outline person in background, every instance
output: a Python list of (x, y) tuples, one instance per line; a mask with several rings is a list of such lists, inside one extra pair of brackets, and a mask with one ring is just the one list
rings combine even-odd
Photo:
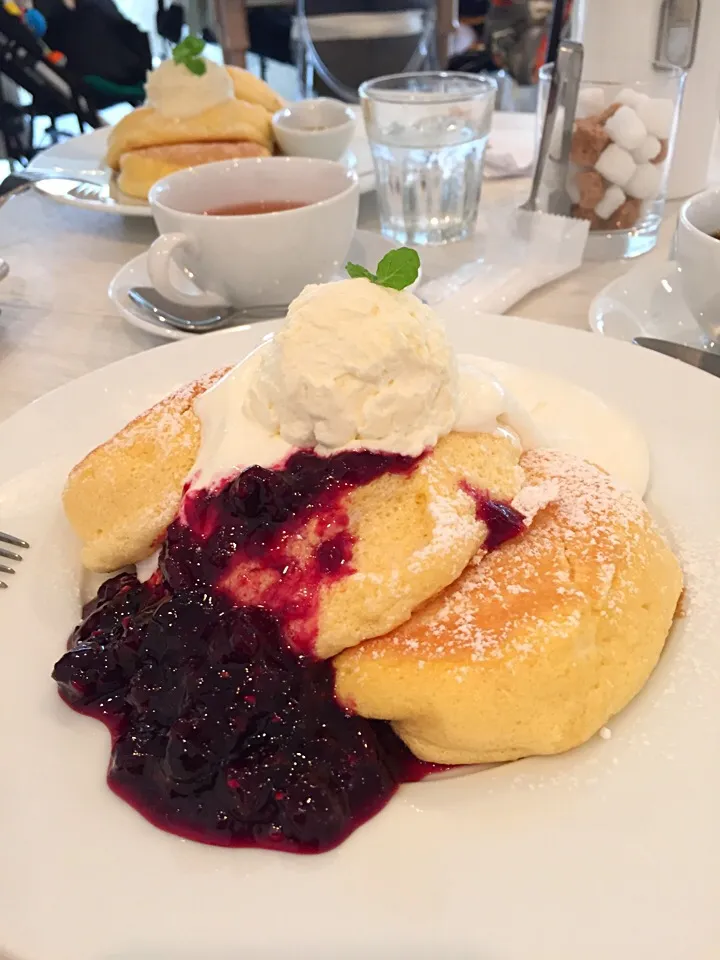
[[(546, 60), (549, 20), (553, 6), (553, 0), (489, 0), (489, 7), (485, 21), (485, 47), (496, 69), (505, 70), (518, 84), (523, 86), (537, 83), (539, 70)], [(572, 0), (566, 0), (564, 14), (565, 24), (569, 18)]]
[(471, 72), (493, 72), (497, 69), (486, 47), (485, 38), (485, 23), (491, 0), (459, 0), (459, 12), (460, 28), (454, 40), (453, 46), (457, 52), (450, 59), (448, 65), (449, 70)]
[[(455, 44), (457, 52), (450, 60), (448, 69), (475, 72), (495, 72), (503, 70), (522, 86), (536, 83), (538, 71), (545, 61), (548, 35), (549, 20), (553, 5), (552, 0), (459, 0), (459, 17), (461, 26)], [(566, 0), (564, 19), (568, 21), (572, 0)]]

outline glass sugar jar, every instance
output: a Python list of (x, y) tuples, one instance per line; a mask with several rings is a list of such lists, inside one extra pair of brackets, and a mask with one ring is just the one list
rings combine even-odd
[[(584, 80), (580, 86), (576, 113), (573, 121), (569, 163), (564, 187), (571, 201), (571, 216), (589, 220), (590, 231), (585, 258), (604, 260), (636, 257), (647, 252), (655, 246), (663, 216), (685, 73), (676, 67), (657, 67), (651, 78), (633, 83)], [(541, 131), (546, 110), (553, 65), (541, 67), (537, 121)], [(550, 153), (549, 170), (559, 158), (562, 145), (563, 115), (557, 117)]]

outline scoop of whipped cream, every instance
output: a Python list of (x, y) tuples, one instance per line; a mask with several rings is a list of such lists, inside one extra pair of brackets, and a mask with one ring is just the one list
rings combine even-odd
[(231, 77), (225, 68), (214, 62), (205, 60), (206, 70), (203, 75), (195, 75), (182, 63), (169, 59), (154, 70), (148, 73), (145, 87), (147, 104), (155, 109), (164, 116), (181, 119), (196, 115), (232, 98), (234, 94)]
[(321, 455), (349, 446), (416, 456), (452, 429), (457, 413), (458, 377), (455, 358), (443, 326), (432, 310), (410, 293), (378, 286), (365, 279), (352, 279), (307, 287), (289, 307), (287, 322), (267, 348), (247, 398), (246, 410), (252, 417), (293, 446), (315, 449)]
[(190, 478), (192, 488), (213, 487), (250, 465), (277, 466), (293, 449), (304, 448), (325, 456), (345, 449), (363, 449), (417, 456), (451, 431), (507, 433), (525, 449), (540, 443), (532, 422), (494, 376), (469, 363), (458, 364), (441, 319), (412, 293), (385, 288), (361, 278), (307, 287), (290, 306), (286, 324), (274, 338), (263, 345), (195, 401), (195, 411), (201, 422), (201, 447)]

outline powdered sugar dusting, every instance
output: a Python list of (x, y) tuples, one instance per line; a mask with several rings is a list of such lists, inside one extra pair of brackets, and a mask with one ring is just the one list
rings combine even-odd
[[(223, 369), (207, 374), (167, 396), (133, 420), (107, 441), (95, 449), (71, 471), (65, 490), (72, 490), (76, 502), (93, 502), (99, 486), (114, 484), (118, 459), (124, 460), (135, 470), (134, 479), (136, 494), (132, 509), (125, 521), (117, 522), (112, 536), (120, 541), (127, 533), (122, 524), (126, 522), (133, 540), (137, 539), (137, 531), (146, 531), (148, 537), (153, 537), (172, 521), (178, 510), (185, 472), (191, 468), (200, 440), (200, 423), (192, 413), (192, 405), (197, 396), (207, 391), (227, 370)], [(146, 483), (151, 489), (144, 495)]]
[[(359, 570), (352, 575), (354, 580), (371, 582), (391, 594), (397, 600), (418, 595), (415, 578), (427, 572), (445, 568), (459, 556), (466, 557), (478, 547), (485, 534), (485, 524), (477, 518), (475, 500), (462, 488), (461, 483), (465, 478), (465, 463), (461, 461), (455, 464), (447, 459), (437, 459), (431, 454), (421, 462), (418, 469), (426, 484), (427, 506), (432, 522), (432, 530), (426, 544), (413, 552), (400, 569), (389, 565), (385, 572)], [(510, 480), (513, 489), (517, 489), (524, 478), (523, 470), (516, 466)], [(412, 650), (412, 637), (409, 642)]]
[(460, 545), (479, 537), (479, 522), (475, 519), (474, 506), (470, 497), (458, 487), (452, 495), (445, 495), (439, 491), (437, 481), (431, 462), (428, 466), (429, 511), (433, 520), (433, 532), (429, 543), (411, 556), (408, 565), (409, 573), (418, 574), (439, 555), (446, 556)]
[(185, 448), (197, 446), (199, 433), (199, 422), (196, 429), (188, 429), (187, 413), (196, 398), (205, 392), (230, 369), (222, 368), (205, 375), (165, 397), (151, 408), (133, 420), (102, 446), (105, 450), (120, 449), (147, 440), (168, 450), (176, 450), (179, 446)]
[(554, 480), (549, 480), (536, 485), (532, 484), (524, 485), (510, 505), (525, 517), (525, 524), (529, 527), (539, 511), (543, 509), (559, 497), (558, 483)]
[(476, 662), (492, 659), (504, 661), (508, 668), (541, 649), (548, 632), (542, 628), (552, 612), (554, 634), (575, 631), (588, 604), (601, 609), (611, 594), (633, 589), (633, 583), (617, 584), (618, 570), (625, 559), (643, 547), (642, 536), (651, 521), (644, 505), (634, 494), (616, 484), (605, 472), (571, 455), (546, 450), (527, 453), (521, 462), (529, 480), (512, 505), (536, 518), (527, 533), (488, 555), (480, 551), (468, 566), (461, 578), (394, 634), (377, 642), (380, 657), (399, 647), (426, 660), (442, 658)]

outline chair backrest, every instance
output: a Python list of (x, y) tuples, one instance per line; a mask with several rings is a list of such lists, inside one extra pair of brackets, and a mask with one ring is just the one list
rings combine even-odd
[(380, 75), (430, 68), (434, 65), (435, 0), (299, 0), (297, 7), (299, 38), (309, 65), (333, 94), (349, 101), (357, 100), (357, 89), (362, 82)]

